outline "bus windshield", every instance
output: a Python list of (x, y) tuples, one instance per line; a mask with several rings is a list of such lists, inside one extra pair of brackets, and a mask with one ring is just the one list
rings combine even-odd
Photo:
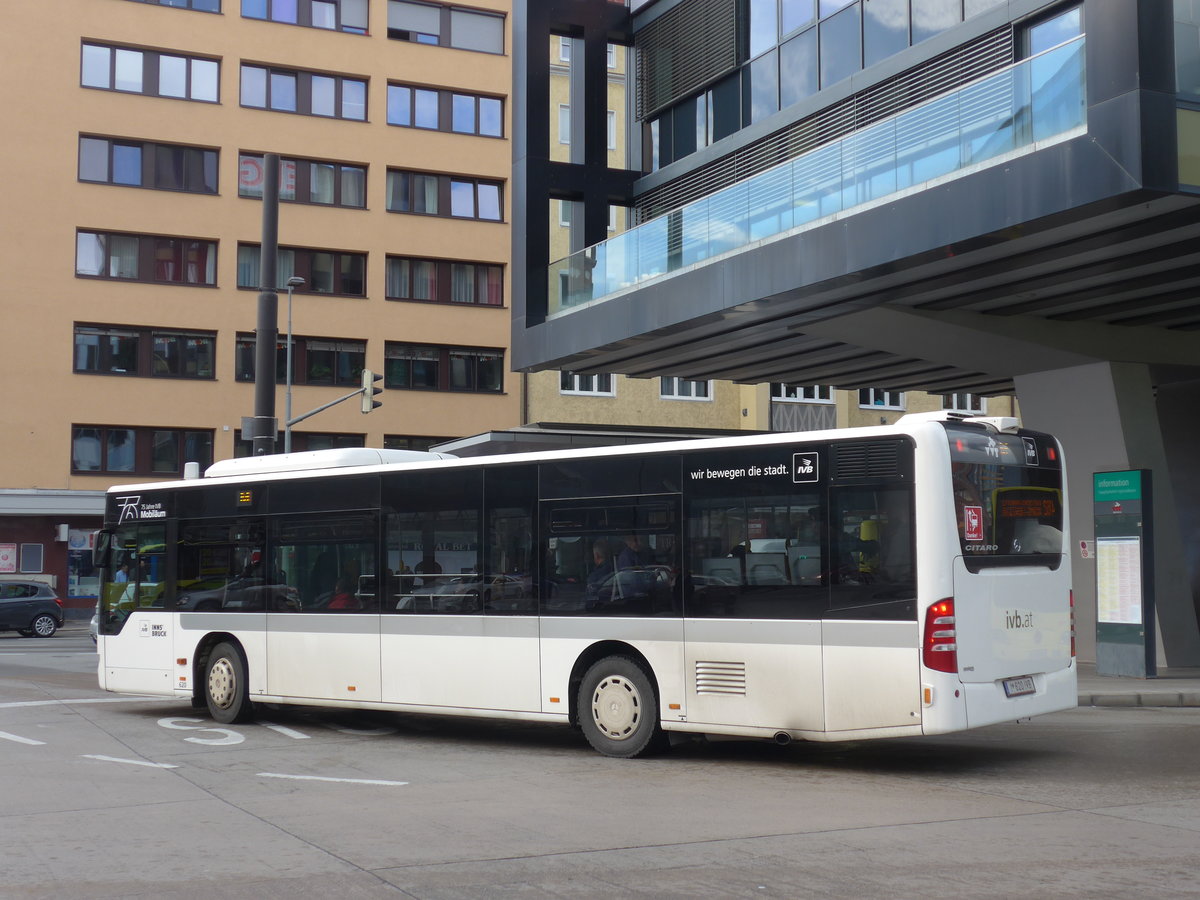
[(971, 572), (987, 566), (1043, 564), (1057, 569), (1063, 550), (1062, 468), (1056, 443), (1049, 436), (1030, 432), (998, 434), (976, 425), (948, 425), (955, 507), (962, 554)]

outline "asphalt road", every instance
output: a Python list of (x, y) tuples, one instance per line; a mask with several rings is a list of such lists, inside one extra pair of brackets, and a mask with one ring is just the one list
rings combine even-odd
[(264, 710), (258, 723), (222, 728), (184, 703), (107, 695), (94, 687), (95, 654), (82, 622), (45, 641), (0, 634), (0, 897), (65, 898), (550, 898), (635, 897), (1010, 898), (1200, 897), (1200, 709), (1087, 709), (941, 738), (789, 746), (736, 742), (686, 744), (659, 758), (627, 762), (600, 757), (574, 731), (549, 726), (279, 707)]

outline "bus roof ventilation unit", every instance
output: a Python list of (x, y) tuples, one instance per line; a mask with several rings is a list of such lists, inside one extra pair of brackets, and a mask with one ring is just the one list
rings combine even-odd
[(378, 465), (385, 464), (424, 462), (457, 458), (449, 454), (418, 451), (369, 448), (345, 448), (269, 455), (222, 460), (215, 463), (205, 471), (205, 478), (228, 477), (243, 477), (262, 474)]

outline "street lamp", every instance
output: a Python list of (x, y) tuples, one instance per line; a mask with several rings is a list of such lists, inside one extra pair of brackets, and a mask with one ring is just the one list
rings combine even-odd
[(306, 282), (304, 278), (294, 275), (286, 281), (287, 295), (287, 333), (286, 356), (286, 373), (284, 444), (284, 453), (291, 453), (292, 386), (293, 376), (292, 300), (294, 288), (303, 287)]

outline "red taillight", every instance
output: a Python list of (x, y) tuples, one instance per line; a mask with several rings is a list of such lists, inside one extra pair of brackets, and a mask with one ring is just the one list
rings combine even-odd
[(1076, 657), (1076, 628), (1075, 607), (1073, 593), (1073, 589), (1069, 593), (1070, 621), (1070, 654), (1072, 658)]
[(58, 606), (62, 609), (63, 605), (62, 599), (56, 596), (54, 599)]
[(947, 598), (931, 605), (926, 613), (923, 643), (923, 662), (926, 667), (938, 671), (949, 673), (956, 673), (958, 668), (954, 604), (954, 598)]

